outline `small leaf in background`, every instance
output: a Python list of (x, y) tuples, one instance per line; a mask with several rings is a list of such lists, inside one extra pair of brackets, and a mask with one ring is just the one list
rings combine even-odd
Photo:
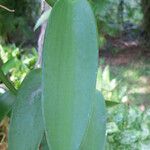
[(110, 91), (114, 90), (117, 86), (118, 84), (116, 80), (117, 79), (112, 79), (114, 80), (111, 80), (109, 85), (110, 87)]
[(0, 45), (0, 57), (2, 60), (1, 59), (0, 63), (2, 67), (1, 68), (5, 75), (7, 75), (7, 73), (9, 73), (10, 79), (14, 84), (15, 88), (17, 89), (19, 88), (21, 83), (28, 72), (33, 69), (35, 64), (37, 60), (38, 55), (36, 49), (32, 47), (28, 48), (23, 48), (19, 47), (19, 48), (15, 46), (15, 44), (6, 45), (4, 44), (5, 45)]
[(132, 129), (133, 130), (129, 130), (123, 131), (120, 133), (120, 143), (123, 144), (129, 145), (136, 142), (140, 139), (140, 131)]
[(19, 90), (18, 89), (17, 101), (14, 106), (12, 113), (10, 124), (9, 135), (8, 145), (11, 150), (37, 150), (42, 138), (44, 132), (44, 128), (42, 115), (41, 102), (41, 69), (37, 69), (32, 71), (31, 71), (24, 80)]
[(20, 65), (21, 65), (21, 62), (16, 58), (12, 58), (7, 61), (7, 62), (3, 64), (2, 69), (5, 75), (6, 74), (15, 66)]
[(150, 140), (145, 140), (147, 141), (141, 142), (140, 147), (141, 145), (140, 149), (141, 148), (140, 150), (149, 150), (150, 148)]
[(96, 89), (99, 91), (101, 91), (102, 87), (102, 70), (103, 69), (99, 68), (97, 74), (97, 78)]
[(108, 123), (107, 124), (107, 134), (111, 134), (119, 131), (117, 124), (114, 122), (110, 122)]
[(96, 89), (101, 92), (102, 92), (103, 96), (104, 94), (105, 102), (107, 107), (111, 107), (119, 104), (118, 99), (118, 92), (116, 88), (117, 87), (119, 82), (115, 79), (110, 80), (110, 77), (109, 66), (106, 66), (103, 72), (101, 68), (98, 69), (97, 78), (97, 80)]
[(141, 127), (142, 131), (140, 137), (141, 135), (141, 140), (145, 140), (149, 138), (150, 134), (150, 129), (148, 128), (150, 128), (148, 124), (147, 123), (146, 125), (145, 122), (141, 123)]
[(82, 142), (79, 150), (104, 150), (105, 145), (106, 131), (106, 117), (105, 102), (102, 96), (99, 92), (97, 92), (95, 98), (94, 100), (93, 98), (93, 109), (89, 118), (89, 125), (88, 123), (86, 131), (84, 135), (85, 135)]
[(110, 72), (108, 64), (104, 69), (102, 75), (102, 82), (104, 82), (106, 84), (110, 84)]
[(117, 105), (121, 103), (115, 101), (105, 100), (106, 106), (108, 107), (112, 107)]
[(104, 14), (104, 13), (106, 10), (108, 4), (108, 0), (92, 0), (93, 7), (94, 9), (95, 15)]
[(0, 96), (0, 121), (6, 116), (4, 115), (8, 115), (7, 114), (11, 109), (16, 100), (16, 96), (12, 93), (9, 91), (5, 93)]
[(0, 79), (12, 93), (16, 95), (17, 91), (13, 85), (12, 83), (3, 72), (1, 68), (0, 69)]

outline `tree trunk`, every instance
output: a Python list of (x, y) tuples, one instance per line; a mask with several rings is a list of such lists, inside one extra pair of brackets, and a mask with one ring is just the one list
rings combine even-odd
[(145, 37), (144, 37), (147, 42), (150, 41), (150, 0), (141, 0), (141, 3), (143, 15), (143, 24), (145, 35)]

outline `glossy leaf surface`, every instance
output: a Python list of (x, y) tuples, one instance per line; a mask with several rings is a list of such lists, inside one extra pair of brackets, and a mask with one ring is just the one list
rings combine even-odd
[(15, 103), (16, 99), (16, 96), (12, 93), (8, 91), (8, 92), (5, 93), (0, 96), (0, 121), (4, 118), (5, 114), (6, 116), (7, 114), (11, 109), (12, 108), (14, 103)]
[(35, 27), (34, 26), (34, 31), (38, 29), (45, 21), (47, 21), (50, 15), (51, 9), (50, 9), (46, 11), (40, 16), (40, 17), (37, 21)]
[(53, 150), (76, 150), (78, 149), (84, 134), (89, 118), (92, 108), (92, 100), (95, 95), (96, 77), (98, 57), (98, 50), (97, 33), (94, 16), (90, 7), (86, 0), (77, 0), (73, 1), (65, 0), (59, 0), (55, 5), (52, 10), (48, 23), (44, 45), (43, 62), (42, 70), (43, 68), (42, 78), (43, 84), (42, 88), (43, 92), (43, 104), (47, 137), (49, 146)]
[(41, 101), (41, 72), (40, 68), (35, 70), (31, 71), (24, 80), (18, 92), (17, 98), (17, 102), (16, 102), (13, 110), (10, 124), (9, 135), (8, 145), (10, 150), (37, 150), (42, 138), (44, 132), (44, 128), (42, 116)]
[(44, 135), (40, 145), (40, 150), (50, 150), (47, 143), (46, 136)]
[(96, 95), (95, 100), (93, 100), (93, 110), (90, 117), (88, 127), (87, 125), (87, 129), (79, 150), (104, 150), (105, 145), (106, 131), (106, 115), (105, 102), (101, 94), (97, 92)]

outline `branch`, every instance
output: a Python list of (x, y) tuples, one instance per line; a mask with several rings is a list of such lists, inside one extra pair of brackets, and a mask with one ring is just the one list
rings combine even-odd
[(10, 9), (2, 5), (0, 5), (0, 8), (2, 8), (10, 12), (15, 12), (15, 10)]

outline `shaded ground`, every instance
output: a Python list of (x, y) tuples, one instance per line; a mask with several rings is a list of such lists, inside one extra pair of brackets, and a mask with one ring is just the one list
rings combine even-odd
[(132, 103), (137, 104), (144, 108), (149, 105), (150, 107), (150, 50), (142, 47), (140, 46), (139, 45), (138, 41), (123, 41), (122, 39), (114, 38), (109, 38), (108, 41), (106, 48), (102, 50), (100, 50), (100, 56), (101, 60), (104, 65), (109, 65), (110, 67), (110, 74), (112, 79), (115, 78), (122, 82), (120, 82), (120, 86), (127, 86), (128, 101)]

